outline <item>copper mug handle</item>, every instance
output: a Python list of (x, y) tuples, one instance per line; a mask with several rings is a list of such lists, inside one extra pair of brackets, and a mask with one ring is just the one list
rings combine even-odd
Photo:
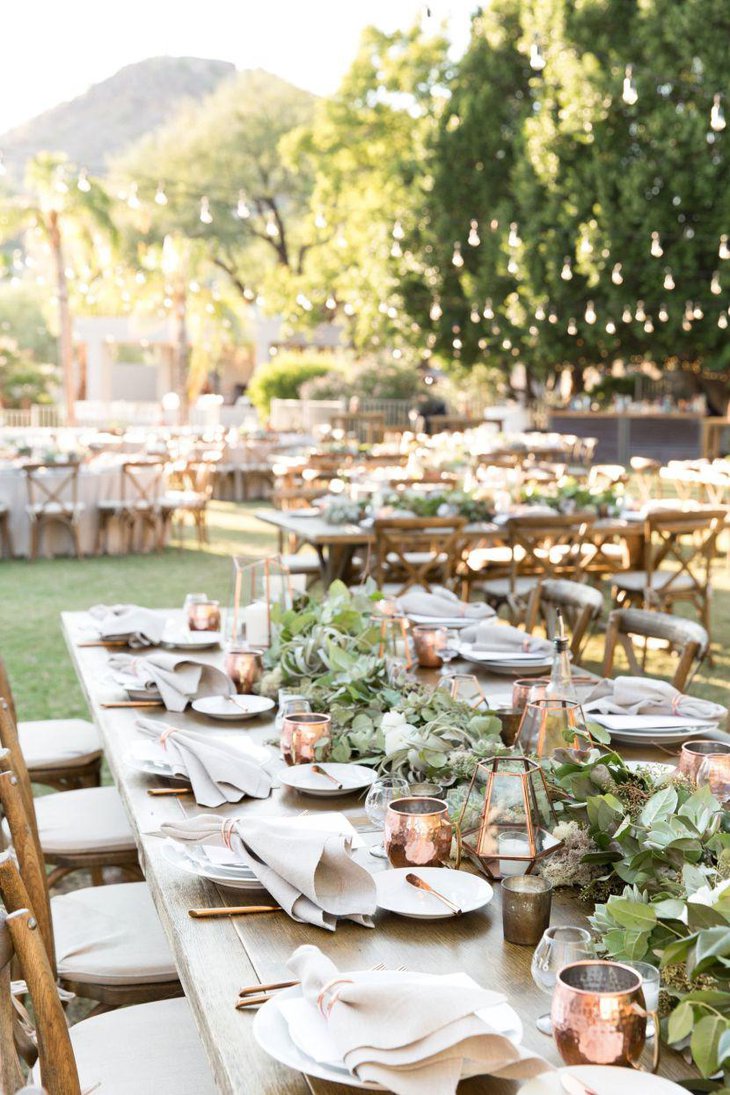
[(445, 817), (441, 824), (448, 826), (453, 839), (454, 837), (456, 841), (456, 857), (455, 870), (460, 869), (462, 858), (462, 840), (461, 829), (458, 820), (451, 820)]
[(648, 1011), (635, 1001), (631, 1006), (635, 1014), (642, 1016), (654, 1023), (654, 1031), (655, 1029), (651, 1069), (645, 1067), (641, 1065), (640, 1061), (635, 1062), (629, 1059), (629, 1062), (634, 1069), (641, 1071), (655, 1073), (658, 1067), (660, 1059), (660, 1037), (659, 1016), (658, 1011)]

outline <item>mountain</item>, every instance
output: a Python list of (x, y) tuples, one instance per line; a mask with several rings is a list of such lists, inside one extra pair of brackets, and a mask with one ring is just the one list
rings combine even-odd
[(65, 152), (75, 163), (86, 166), (92, 171), (102, 168), (110, 156), (120, 152), (144, 135), (172, 118), (186, 102), (202, 100), (224, 80), (234, 75), (236, 66), (225, 61), (185, 57), (156, 57), (126, 66), (107, 79), (90, 87), (85, 93), (68, 102), (62, 103), (0, 136), (0, 144), (10, 176), (16, 181), (22, 178), (25, 162), (40, 150)]

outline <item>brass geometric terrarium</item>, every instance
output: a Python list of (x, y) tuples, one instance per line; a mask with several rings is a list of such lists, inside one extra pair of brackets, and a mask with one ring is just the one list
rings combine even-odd
[(226, 621), (225, 639), (228, 644), (237, 645), (244, 643), (253, 648), (265, 648), (270, 645), (272, 631), (271, 610), (275, 605), (283, 609), (290, 607), (292, 602), (291, 577), (279, 554), (256, 560), (243, 556), (233, 556), (232, 585)]
[(530, 874), (541, 859), (555, 852), (563, 843), (551, 834), (557, 823), (544, 776), (539, 764), (519, 753), (494, 757), (478, 763), (458, 821), (463, 851), (491, 878), (496, 880), (508, 875)]

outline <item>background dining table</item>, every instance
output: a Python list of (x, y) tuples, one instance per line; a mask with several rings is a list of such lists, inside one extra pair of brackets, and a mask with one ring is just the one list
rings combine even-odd
[[(78, 644), (89, 639), (91, 620), (87, 613), (62, 613), (64, 636), (94, 719), (102, 734), (107, 762), (132, 824), (142, 867), (175, 958), (181, 980), (220, 1091), (229, 1095), (306, 1095), (344, 1095), (353, 1088), (304, 1076), (276, 1062), (259, 1048), (253, 1036), (254, 1009), (236, 1010), (235, 1003), (241, 987), (287, 980), (286, 960), (301, 943), (319, 945), (341, 970), (367, 969), (381, 962), (386, 968), (438, 973), (467, 971), (481, 984), (504, 993), (524, 1023), (524, 1044), (557, 1065), (561, 1063), (553, 1042), (536, 1030), (535, 1019), (549, 1009), (549, 999), (536, 988), (530, 973), (532, 948), (505, 943), (502, 934), (499, 885), (495, 885), (494, 900), (482, 909), (459, 918), (416, 922), (378, 910), (374, 931), (346, 921), (333, 933), (294, 921), (282, 913), (200, 920), (189, 917), (189, 909), (259, 903), (261, 895), (230, 891), (174, 868), (164, 857), (161, 824), (206, 812), (189, 796), (150, 797), (147, 789), (165, 782), (132, 769), (127, 759), (132, 743), (140, 738), (134, 724), (141, 714), (163, 724), (240, 736), (258, 744), (271, 743), (275, 735), (273, 714), (238, 724), (215, 723), (192, 711), (176, 714), (159, 709), (105, 708), (100, 704), (121, 696), (108, 674), (110, 651)], [(214, 810), (217, 816), (290, 816), (332, 810), (343, 812), (368, 844), (378, 840), (358, 794), (334, 798), (309, 797), (277, 785), (269, 799), (247, 801)], [(553, 923), (584, 923), (590, 908), (571, 893), (557, 891), (553, 904)], [(466, 1095), (509, 1095), (517, 1090), (516, 1083), (484, 1076), (465, 1081), (459, 1088)], [(478, 666), (467, 667), (476, 670), (488, 698), (494, 702), (512, 692), (510, 678), (485, 674)], [(678, 1054), (665, 1049), (659, 1071), (671, 1079), (687, 1078), (693, 1071)], [(667, 761), (667, 755), (649, 746), (621, 748), (626, 755), (641, 759)], [(363, 848), (354, 854), (372, 870), (388, 869)], [(221, 667), (224, 655), (220, 650), (196, 654), (196, 658)]]

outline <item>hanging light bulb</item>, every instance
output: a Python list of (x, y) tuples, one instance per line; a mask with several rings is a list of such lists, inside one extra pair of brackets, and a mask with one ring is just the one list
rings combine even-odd
[(694, 304), (690, 301), (685, 302), (684, 317), (684, 321), (691, 323), (694, 318)]
[(478, 232), (478, 223), (476, 219), (472, 219), (470, 222), (470, 230), (467, 241), (470, 246), (475, 247), (479, 246), (481, 241)]
[(470, 312), (470, 319), (472, 323), (479, 323), (481, 318), (479, 311), (476, 305), (473, 305)]
[(650, 317), (648, 317), (644, 323), (643, 328), (645, 332), (650, 334), (654, 332), (654, 325)]
[(613, 284), (618, 285), (623, 283), (622, 267), (622, 263), (616, 263), (612, 269), (611, 278)]
[(328, 310), (333, 311), (337, 308), (337, 304), (336, 300), (331, 293), (327, 298), (325, 302), (325, 306)]
[(507, 267), (507, 271), (510, 275), (515, 276), (519, 273), (519, 267), (516, 259), (512, 256), (508, 262)]
[(146, 283), (146, 276), (144, 272), (140, 270), (138, 270), (135, 275), (135, 283), (142, 285)]
[(587, 323), (592, 325), (596, 322), (597, 316), (593, 301), (588, 301), (585, 311), (584, 318)]
[(704, 314), (703, 310), (699, 304), (696, 304), (693, 310), (693, 318), (696, 320), (700, 320), (704, 318)]
[(491, 298), (487, 298), (485, 302), (484, 308), (482, 314), (484, 318), (489, 320), (493, 319), (495, 314), (494, 312)]
[(659, 231), (653, 231), (651, 234), (651, 243), (650, 252), (652, 257), (659, 258), (663, 256), (664, 252), (661, 243)]
[(163, 183), (161, 182), (158, 184), (154, 199), (155, 203), (161, 206), (164, 206), (168, 204), (168, 199), (166, 195)]
[(392, 235), (395, 240), (403, 240), (405, 233), (402, 224), (400, 220), (396, 220), (393, 226)]
[(452, 340), (452, 347), (455, 349), (461, 349), (463, 345), (462, 340), (457, 337)]
[(727, 329), (728, 325), (728, 317), (725, 312), (721, 312), (718, 318), (717, 325), (723, 329)]
[(130, 209), (138, 209), (141, 205), (138, 194), (138, 185), (135, 181), (130, 184), (129, 193), (127, 199), (127, 204)]
[(199, 218), (202, 223), (207, 224), (211, 224), (213, 221), (213, 217), (210, 208), (208, 196), (203, 196), (200, 200), (200, 207)]
[(535, 318), (539, 321), (544, 321), (546, 316), (545, 308), (541, 305), (538, 305), (535, 311)]
[(593, 245), (590, 239), (585, 235), (581, 240), (578, 248), (580, 257), (588, 258), (593, 252)]
[(239, 190), (236, 208), (236, 216), (241, 220), (248, 219), (251, 215), (251, 210), (246, 201), (244, 190)]
[(669, 316), (665, 305), (661, 304), (658, 313), (658, 318), (660, 322), (668, 322)]
[(279, 233), (277, 224), (273, 214), (270, 210), (267, 216), (265, 230), (267, 235), (272, 238), (277, 237)]
[(430, 308), (429, 314), (430, 318), (433, 322), (437, 322), (442, 317), (443, 313), (439, 300), (435, 298)]
[(723, 109), (721, 103), (721, 94), (717, 92), (714, 96), (710, 114), (710, 126), (713, 131), (719, 132), (725, 129), (726, 125), (726, 121)]
[(626, 324), (631, 322), (633, 318), (633, 314), (628, 306), (623, 309), (621, 319), (622, 317), (622, 322)]
[(633, 74), (633, 65), (627, 64), (625, 70), (622, 92), (622, 97), (625, 103), (629, 105), (634, 105), (638, 100), (638, 93)]
[(511, 248), (516, 248), (520, 246), (521, 240), (518, 234), (518, 226), (516, 222), (512, 222), (510, 225), (510, 229), (508, 239), (508, 246)]
[(394, 240), (390, 250), (390, 255), (394, 258), (398, 258), (402, 257), (403, 253), (402, 248), (400, 243), (398, 239)]
[(88, 173), (86, 168), (81, 168), (78, 175), (77, 187), (79, 191), (88, 192), (91, 190), (91, 184), (88, 178)]
[(296, 303), (298, 303), (303, 310), (308, 311), (312, 310), (312, 303), (307, 296), (303, 293), (299, 293), (296, 297)]
[(327, 221), (325, 215), (320, 211), (318, 211), (314, 219), (314, 225), (319, 231), (327, 227)]
[(675, 283), (672, 272), (670, 268), (666, 268), (665, 273), (663, 284), (664, 290), (671, 291), (675, 289)]
[(616, 325), (613, 320), (609, 320), (605, 325), (605, 329), (608, 334), (615, 334), (616, 330)]
[(552, 324), (556, 324), (558, 322), (558, 318), (557, 313), (552, 309), (548, 314), (548, 322)]
[(535, 71), (539, 72), (544, 69), (546, 62), (541, 46), (539, 36), (535, 33), (530, 50), (529, 63), (531, 68)]
[(682, 321), (682, 329), (686, 332), (692, 331), (692, 323), (689, 319), (685, 317)]
[(459, 241), (455, 242), (451, 261), (453, 266), (460, 268), (464, 266), (464, 259), (461, 250), (461, 245)]
[(568, 281), (572, 279), (573, 275), (570, 257), (566, 256), (564, 259), (563, 265), (560, 276), (563, 280)]
[(719, 271), (715, 271), (713, 274), (710, 285), (710, 290), (714, 295), (718, 295), (722, 292), (722, 288), (720, 280)]
[(643, 301), (639, 300), (637, 303), (635, 312), (634, 317), (637, 322), (643, 323), (646, 319), (646, 315)]
[(720, 260), (725, 260), (730, 259), (730, 248), (728, 245), (728, 235), (722, 234), (720, 239), (719, 252), (718, 252)]
[(575, 318), (571, 317), (568, 322), (567, 327), (567, 333), (572, 336), (577, 335), (577, 326)]

